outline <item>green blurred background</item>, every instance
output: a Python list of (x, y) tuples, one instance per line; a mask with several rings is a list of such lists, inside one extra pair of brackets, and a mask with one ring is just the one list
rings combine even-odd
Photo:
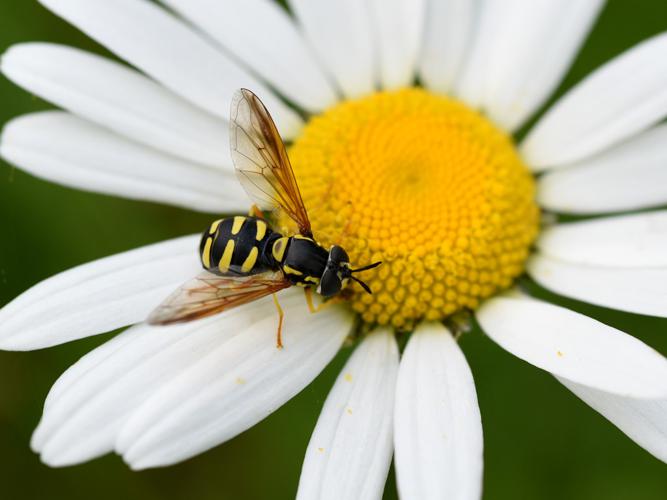
[[(0, 497), (4, 499), (45, 498), (98, 499), (265, 499), (292, 498), (296, 490), (303, 453), (323, 401), (350, 350), (343, 351), (318, 379), (284, 407), (257, 426), (229, 442), (175, 467), (134, 473), (116, 456), (108, 456), (80, 466), (54, 470), (44, 466), (29, 448), (30, 435), (39, 418), (44, 397), (59, 374), (86, 352), (110, 337), (105, 335), (42, 351), (23, 353), (0, 352)], [(549, 376), (502, 351), (476, 329), (461, 340), (476, 381), (485, 434), (485, 499), (667, 499), (667, 469)], [(33, 284), (77, 264), (170, 237), (199, 231), (209, 221), (207, 216), (155, 204), (135, 202), (71, 190), (35, 179), (3, 163), (0, 169), (0, 306)], [(598, 65), (636, 43), (667, 28), (667, 2), (663, 0), (611, 0), (558, 92), (562, 93)], [(21, 41), (38, 40), (70, 44), (104, 54), (105, 50), (31, 0), (1, 0), (0, 5), (0, 49)], [(557, 301), (635, 335), (662, 352), (667, 354), (667, 320), (618, 313), (555, 297)], [(27, 112), (50, 107), (0, 77), (0, 123)], [(384, 498), (396, 499), (395, 482), (391, 471)]]

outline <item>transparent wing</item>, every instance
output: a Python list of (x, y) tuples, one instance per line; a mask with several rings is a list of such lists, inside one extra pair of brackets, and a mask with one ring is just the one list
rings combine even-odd
[(312, 236), (310, 222), (288, 157), (283, 142), (269, 113), (258, 97), (248, 89), (241, 89), (236, 92), (232, 101), (230, 131), (231, 154), (238, 178), (245, 190), (261, 209), (272, 211), (280, 209), (298, 224), (300, 233), (307, 236)]
[(252, 301), (291, 286), (290, 282), (286, 280), (282, 272), (271, 272), (248, 276), (218, 276), (206, 271), (184, 284), (172, 294), (152, 312), (148, 319), (148, 323), (162, 325), (190, 321), (210, 316)]

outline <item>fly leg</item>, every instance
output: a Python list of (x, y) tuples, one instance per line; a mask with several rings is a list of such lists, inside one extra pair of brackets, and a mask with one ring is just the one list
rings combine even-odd
[(276, 294), (274, 293), (272, 296), (279, 315), (279, 321), (277, 330), (276, 345), (277, 349), (283, 349), (282, 338), (282, 328), (284, 316), (284, 311), (280, 305)]
[(253, 216), (261, 219), (264, 220), (265, 218), (264, 214), (260, 208), (255, 204), (253, 204), (250, 209), (249, 212), (249, 216)]
[(323, 303), (316, 307), (314, 304), (313, 299), (312, 287), (306, 287), (304, 290), (306, 300), (310, 313), (313, 314), (317, 312), (323, 307), (324, 303)]
[(327, 302), (322, 302), (316, 306), (314, 304), (312, 288), (307, 286), (304, 290), (306, 300), (310, 313), (314, 314), (329, 306), (342, 302), (345, 299), (339, 295), (326, 301)]

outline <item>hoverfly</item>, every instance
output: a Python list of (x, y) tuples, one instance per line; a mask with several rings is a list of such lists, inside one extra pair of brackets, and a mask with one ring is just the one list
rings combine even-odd
[[(200, 247), (200, 258), (205, 271), (179, 288), (152, 312), (148, 320), (150, 324), (170, 324), (203, 318), (258, 299), (273, 293), (279, 316), (277, 345), (282, 348), (281, 335), (283, 314), (275, 296), (276, 292), (294, 285), (306, 287), (306, 297), (310, 310), (314, 311), (311, 295), (313, 286), (324, 298), (332, 297), (342, 291), (351, 279), (360, 284), (366, 292), (371, 293), (370, 288), (352, 274), (376, 267), (380, 262), (355, 269), (351, 269), (348, 255), (342, 247), (334, 244), (328, 251), (314, 240), (310, 222), (286, 150), (270, 114), (257, 96), (247, 89), (240, 89), (235, 94), (231, 104), (230, 135), (231, 155), (239, 181), (256, 205), (249, 216), (235, 216), (214, 221), (202, 235)], [(264, 218), (263, 211), (272, 212), (276, 221), (281, 210), (298, 225), (298, 234), (286, 236), (273, 229)]]

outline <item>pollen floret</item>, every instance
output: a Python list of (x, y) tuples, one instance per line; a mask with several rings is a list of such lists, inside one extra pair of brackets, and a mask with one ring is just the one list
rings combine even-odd
[(409, 329), (419, 319), (442, 319), (464, 308), (473, 309), (485, 298), (509, 286), (521, 272), (539, 226), (539, 212), (534, 200), (534, 180), (519, 157), (510, 138), (480, 114), (455, 100), (414, 88), (374, 94), (358, 100), (344, 102), (313, 118), (290, 150), (290, 158), (318, 241), (324, 245), (339, 244), (348, 251), (353, 267), (381, 260), (381, 266), (360, 276), (373, 290), (372, 296), (353, 285), (352, 306), (366, 323), (390, 324), (399, 329)]

